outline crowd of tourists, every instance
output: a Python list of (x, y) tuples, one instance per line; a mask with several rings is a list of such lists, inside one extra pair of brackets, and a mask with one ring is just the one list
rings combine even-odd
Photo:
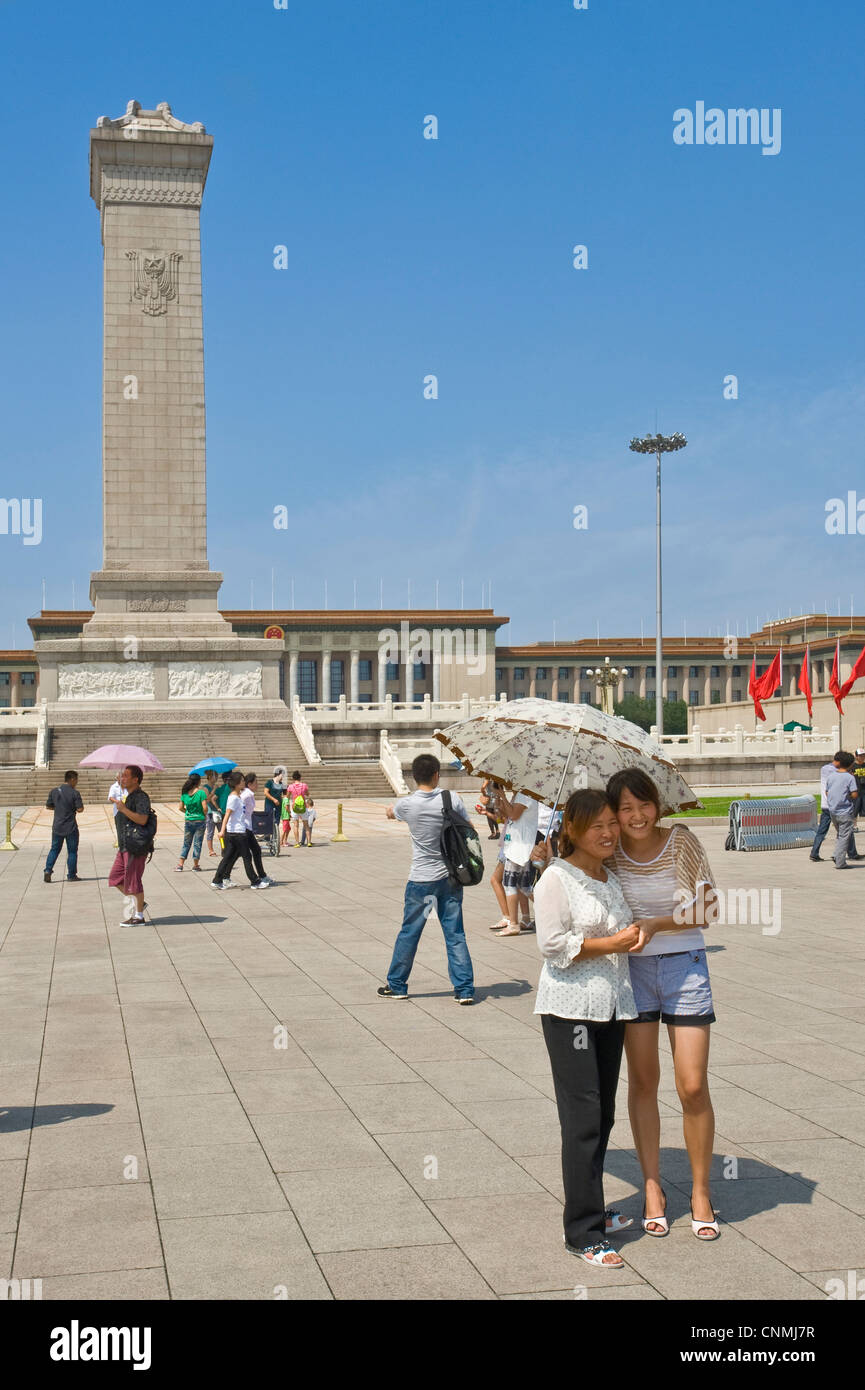
[[(192, 870), (200, 873), (203, 850), (218, 860), (210, 886), (223, 892), (239, 886), (230, 876), (239, 858), (251, 888), (260, 891), (274, 886), (265, 870), (255, 820), (258, 780), (256, 772), (244, 774), (236, 767), (219, 775), (213, 768), (191, 773), (183, 784), (178, 809), (184, 818), (183, 839), (175, 872), (184, 872), (191, 854)], [(156, 819), (149, 796), (142, 786), (143, 769), (131, 764), (122, 770), (109, 789), (108, 800), (113, 808), (117, 852), (109, 876), (109, 884), (124, 895), (122, 926), (137, 926), (145, 923), (144, 870), (155, 845)], [(287, 768), (279, 766), (266, 781), (262, 793), (264, 803), (263, 832), (269, 837), (276, 832), (282, 848), (288, 846), (292, 829), (296, 848), (311, 846), (316, 810), (308, 785), (296, 770), (289, 781)], [(66, 772), (63, 783), (50, 792), (46, 805), (53, 810), (52, 839), (44, 871), (44, 882), (51, 882), (53, 869), (64, 843), (67, 851), (67, 881), (76, 882), (79, 839), (77, 820), (84, 807), (75, 770)]]

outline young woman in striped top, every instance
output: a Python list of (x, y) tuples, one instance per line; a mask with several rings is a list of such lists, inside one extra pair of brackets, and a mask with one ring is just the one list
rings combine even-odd
[(692, 1170), (691, 1218), (693, 1235), (702, 1240), (714, 1240), (720, 1234), (710, 1196), (709, 1179), (714, 1137), (714, 1116), (707, 1080), (710, 1025), (715, 1019), (702, 930), (715, 919), (717, 899), (712, 873), (700, 842), (684, 824), (662, 829), (660, 797), (654, 782), (637, 768), (616, 773), (606, 787), (619, 823), (619, 840), (609, 862), (620, 882), (635, 924), (641, 929), (641, 950), (628, 956), (638, 1020), (626, 1024), (625, 1048), (628, 1064), (629, 1116), (645, 1182), (644, 1231), (655, 1238), (669, 1234), (665, 1197), (660, 1178), (659, 1057), (659, 1022), (667, 1026), (673, 1060), (676, 1088), (682, 1105), (684, 1138)]

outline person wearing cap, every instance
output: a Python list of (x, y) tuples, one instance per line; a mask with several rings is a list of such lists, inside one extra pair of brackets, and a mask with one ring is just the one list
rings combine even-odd
[(852, 775), (856, 778), (857, 786), (857, 798), (853, 809), (854, 818), (858, 816), (865, 816), (865, 749), (858, 747), (855, 751), (855, 762), (851, 770)]

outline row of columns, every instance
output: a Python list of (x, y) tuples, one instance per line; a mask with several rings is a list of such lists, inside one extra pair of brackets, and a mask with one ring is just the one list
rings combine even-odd
[[(318, 660), (321, 672), (320, 699), (322, 703), (332, 703), (339, 697), (334, 693), (331, 682), (331, 663), (333, 656), (333, 646), (323, 644)], [(361, 649), (351, 648), (349, 654), (349, 685), (348, 698), (351, 703), (360, 703), (359, 668), (361, 657)], [(289, 659), (288, 700), (291, 705), (299, 694), (298, 665), (300, 657), (298, 648), (289, 648)], [(387, 663), (380, 655), (373, 658), (376, 670), (374, 683), (377, 688), (377, 700), (383, 704), (387, 696)], [(432, 654), (432, 700), (437, 703), (441, 697), (440, 685), (441, 667), (438, 652)], [(405, 674), (405, 701), (412, 704), (415, 700), (414, 685), (414, 664), (408, 661), (403, 667)]]
[[(662, 693), (666, 697), (670, 684), (675, 680), (677, 688), (681, 684), (679, 697), (688, 703), (692, 689), (702, 686), (700, 703), (711, 703), (712, 676), (708, 673), (702, 678), (683, 674), (677, 678), (669, 677), (665, 674), (662, 678)], [(625, 667), (629, 672), (628, 681), (637, 680), (639, 698), (647, 699), (648, 680), (655, 681), (656, 677), (647, 677), (647, 666)], [(573, 701), (579, 702), (580, 691), (584, 685), (592, 690), (593, 698), (596, 692), (596, 684), (593, 677), (582, 677), (574, 676)], [(722, 698), (726, 703), (732, 702), (734, 680), (731, 668), (726, 668), (723, 677), (724, 687)], [(551, 699), (557, 702), (560, 692), (560, 678), (556, 675), (551, 678)], [(621, 677), (617, 684), (615, 699), (620, 702), (625, 696), (625, 677)], [(529, 697), (534, 698), (537, 694), (537, 678), (533, 673), (529, 678)], [(745, 676), (736, 679), (746, 680)]]

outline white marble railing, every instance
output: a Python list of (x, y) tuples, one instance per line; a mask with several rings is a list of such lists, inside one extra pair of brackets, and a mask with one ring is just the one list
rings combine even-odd
[(40, 706), (17, 707), (6, 707), (0, 710), (0, 732), (14, 733), (38, 729), (42, 712)]
[(46, 769), (49, 765), (49, 754), (48, 750), (49, 738), (49, 731), (47, 717), (47, 701), (43, 699), (40, 703), (38, 713), (38, 721), (35, 756), (35, 769)]
[(503, 701), (463, 695), (461, 699), (450, 701), (435, 701), (428, 694), (413, 702), (396, 701), (389, 697), (384, 701), (364, 703), (351, 702), (343, 695), (336, 701), (300, 705), (311, 727), (325, 727), (348, 723), (373, 724), (378, 726), (408, 723), (416, 725), (427, 723), (434, 728), (495, 709)]
[[(688, 734), (663, 735), (660, 743), (674, 754), (702, 757), (733, 755), (768, 756), (776, 754), (807, 754), (822, 755), (838, 749), (839, 728), (835, 724), (828, 732), (822, 733), (815, 725), (809, 733), (801, 729), (786, 732), (780, 724), (773, 729), (749, 731), (739, 724), (731, 731), (723, 728), (711, 733), (703, 733), (696, 724)], [(650, 734), (657, 739), (657, 726), (652, 726)]]
[(292, 726), (300, 744), (308, 764), (319, 764), (323, 761), (315, 746), (313, 729), (307, 717), (306, 708), (296, 700), (292, 710)]
[(383, 728), (380, 732), (380, 741), (379, 762), (384, 775), (398, 795), (404, 795), (409, 791), (403, 776), (400, 755), (389, 739), (387, 730)]

